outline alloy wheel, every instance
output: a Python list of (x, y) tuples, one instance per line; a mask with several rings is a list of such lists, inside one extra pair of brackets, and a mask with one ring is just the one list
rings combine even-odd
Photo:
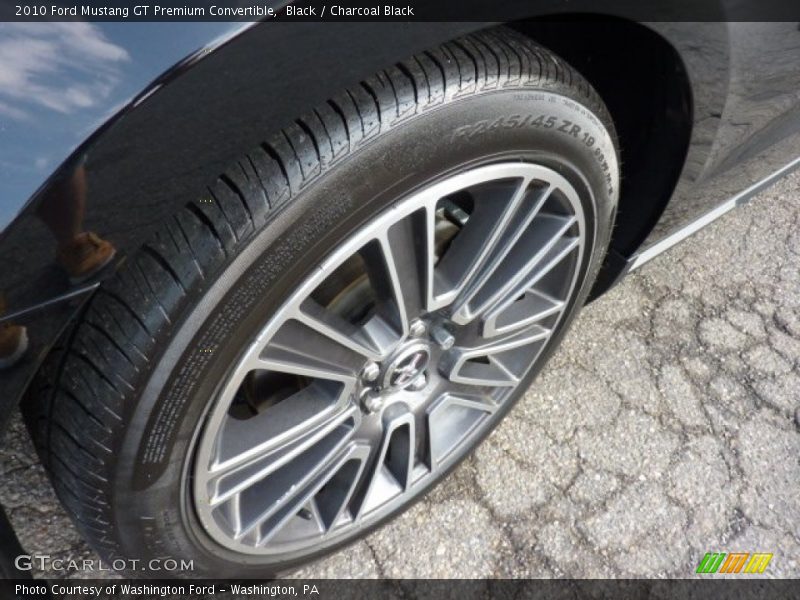
[(213, 540), (230, 549), (247, 554), (274, 555), (309, 552), (322, 542), (344, 539), (402, 508), (467, 453), (499, 419), (507, 403), (558, 328), (576, 288), (587, 245), (587, 221), (577, 192), (567, 179), (548, 167), (520, 161), (479, 167), (447, 178), (400, 200), (349, 237), (307, 277), (258, 334), (231, 371), (201, 428), (193, 463), (192, 501), (200, 523)]

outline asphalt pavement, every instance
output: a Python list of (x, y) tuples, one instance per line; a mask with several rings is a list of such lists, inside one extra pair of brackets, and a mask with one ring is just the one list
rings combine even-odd
[[(797, 411), (800, 406), (800, 174), (794, 174), (629, 276), (623, 283), (584, 310), (548, 366), (507, 419), (462, 467), (414, 508), (362, 541), (293, 575), (305, 577), (691, 577), (706, 552), (773, 552), (765, 577), (800, 577), (800, 434)], [(63, 558), (93, 557), (57, 501), (18, 416), (0, 452), (0, 496), (27, 552)]]

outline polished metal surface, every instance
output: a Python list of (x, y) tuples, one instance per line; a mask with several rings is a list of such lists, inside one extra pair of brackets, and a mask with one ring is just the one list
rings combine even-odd
[(691, 236), (737, 207), (747, 202), (754, 196), (780, 179), (800, 167), (800, 156), (783, 167), (762, 180), (758, 181), (720, 205), (640, 253), (631, 258), (628, 271), (632, 271), (637, 269), (664, 252)]
[(277, 556), (310, 552), (320, 541), (346, 538), (402, 507), (466, 453), (500, 417), (500, 410), (535, 362), (558, 325), (575, 287), (585, 251), (588, 226), (578, 194), (568, 181), (550, 168), (524, 163), (505, 163), (481, 167), (450, 177), (400, 201), (344, 241), (297, 289), (257, 335), (227, 378), (203, 425), (195, 451), (192, 484), (193, 505), (203, 527), (216, 542), (238, 552)]

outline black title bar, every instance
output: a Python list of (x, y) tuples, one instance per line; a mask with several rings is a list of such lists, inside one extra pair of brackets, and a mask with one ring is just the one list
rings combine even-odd
[(533, 18), (593, 18), (599, 16), (613, 16), (639, 21), (800, 21), (800, 1), (796, 0), (459, 0), (345, 0), (338, 2), (323, 0), (137, 0), (129, 2), (114, 0), (0, 0), (0, 20), (13, 22), (58, 21), (115, 21), (119, 22), (196, 21), (362, 21), (435, 22), (456, 21), (505, 22)]

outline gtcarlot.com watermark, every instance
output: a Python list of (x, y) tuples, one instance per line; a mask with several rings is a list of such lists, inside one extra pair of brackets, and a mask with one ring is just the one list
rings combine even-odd
[(163, 572), (194, 571), (193, 560), (175, 559), (170, 558), (143, 560), (137, 559), (116, 559), (110, 562), (106, 562), (98, 559), (89, 559), (55, 558), (48, 555), (38, 554), (36, 555), (20, 555), (15, 558), (15, 565), (18, 570), (25, 571), (37, 570), (60, 572), (113, 572), (136, 571)]

